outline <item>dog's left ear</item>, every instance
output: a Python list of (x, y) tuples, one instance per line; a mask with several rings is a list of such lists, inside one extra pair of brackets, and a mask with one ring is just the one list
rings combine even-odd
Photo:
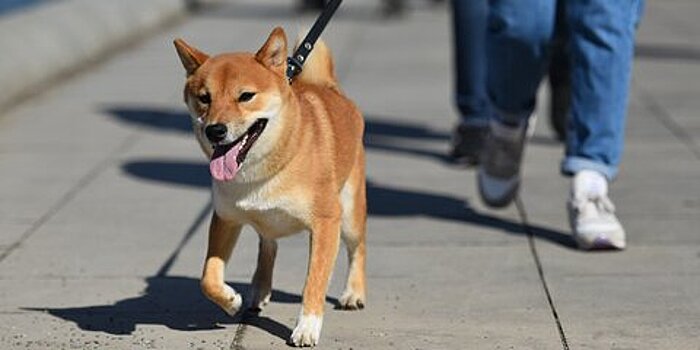
[(285, 33), (281, 27), (275, 27), (273, 30), (267, 40), (256, 54), (256, 60), (269, 69), (282, 76), (285, 76), (287, 67), (287, 41)]

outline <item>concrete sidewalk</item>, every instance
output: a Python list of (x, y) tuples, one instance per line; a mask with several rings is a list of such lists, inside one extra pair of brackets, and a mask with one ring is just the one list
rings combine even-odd
[[(332, 310), (341, 291), (346, 262), (341, 253), (331, 287), (319, 349), (700, 349), (700, 119), (700, 87), (699, 2), (687, 0), (650, 0), (640, 32), (624, 165), (612, 194), (629, 235), (629, 249), (621, 253), (584, 253), (573, 249), (564, 210), (568, 182), (557, 174), (562, 147), (553, 141), (543, 117), (527, 152), (520, 206), (492, 212), (479, 203), (473, 172), (448, 165), (444, 158), (455, 117), (451, 101), (450, 35), (447, 9), (411, 1), (412, 11), (404, 19), (387, 21), (379, 17), (376, 1), (347, 1), (324, 36), (334, 52), (343, 87), (366, 113), (369, 191), (368, 307), (359, 313)], [(184, 74), (170, 42), (180, 36), (206, 51), (256, 50), (274, 25), (283, 25), (291, 37), (313, 17), (300, 17), (289, 3), (238, 0), (192, 16), (182, 24), (160, 34), (0, 116), (0, 349), (284, 349), (298, 312), (308, 249), (306, 234), (281, 241), (275, 273), (273, 301), (259, 318), (230, 319), (199, 293), (198, 279), (205, 250), (207, 221), (211, 208), (207, 167), (190, 132), (181, 97)], [(244, 293), (253, 272), (258, 241), (252, 231), (244, 232), (227, 271), (227, 281)]]

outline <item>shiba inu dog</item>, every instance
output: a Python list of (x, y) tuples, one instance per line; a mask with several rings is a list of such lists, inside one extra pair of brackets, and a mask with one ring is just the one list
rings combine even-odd
[(301, 311), (289, 342), (297, 346), (313, 346), (318, 343), (322, 324), (326, 291), (342, 237), (347, 247), (349, 266), (346, 288), (340, 300), (340, 307), (347, 309), (362, 309), (366, 302), (365, 267), (366, 203), (365, 186), (365, 160), (362, 139), (364, 124), (360, 111), (339, 89), (329, 49), (321, 41), (317, 44), (299, 76), (290, 84), (285, 75), (287, 67), (287, 38), (280, 27), (274, 29), (257, 53), (234, 53), (209, 56), (179, 39), (175, 40), (175, 46), (187, 74), (184, 97), (192, 118), (194, 133), (210, 164), (214, 209), (209, 231), (209, 242), (201, 282), (203, 293), (231, 315), (242, 309), (243, 298), (224, 281), (224, 268), (243, 226), (251, 225), (260, 236), (258, 264), (252, 280), (252, 292), (245, 304), (253, 309), (261, 310), (270, 299), (273, 268), (277, 247), (276, 239), (305, 230), (310, 234), (310, 253)]

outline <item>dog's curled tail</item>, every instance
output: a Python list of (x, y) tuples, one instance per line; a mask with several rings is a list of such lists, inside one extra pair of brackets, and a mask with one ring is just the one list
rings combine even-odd
[[(330, 87), (336, 87), (338, 85), (334, 70), (334, 62), (330, 50), (322, 40), (318, 40), (307, 59), (300, 74), (296, 79), (297, 79), (306, 83)], [(295, 47), (295, 51), (301, 41), (299, 39)]]

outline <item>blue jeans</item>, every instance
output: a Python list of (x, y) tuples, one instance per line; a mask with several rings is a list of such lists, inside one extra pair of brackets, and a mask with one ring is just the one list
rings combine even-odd
[[(611, 180), (616, 176), (623, 149), (624, 129), (633, 56), (635, 29), (642, 12), (643, 0), (565, 0), (564, 19), (571, 62), (571, 112), (567, 127), (566, 154), (562, 164), (562, 173), (570, 175), (584, 169), (598, 171)], [(503, 122), (511, 124), (520, 123), (534, 111), (537, 88), (549, 62), (549, 47), (554, 34), (557, 0), (490, 0), (487, 41), (488, 53), (488, 92), (497, 115)]]
[(460, 113), (461, 123), (473, 126), (487, 126), (490, 115), (490, 105), (486, 91), (487, 66), (486, 57), (486, 37), (488, 6), (488, 0), (452, 0), (453, 11), (454, 41), (454, 62), (456, 73), (456, 103)]

